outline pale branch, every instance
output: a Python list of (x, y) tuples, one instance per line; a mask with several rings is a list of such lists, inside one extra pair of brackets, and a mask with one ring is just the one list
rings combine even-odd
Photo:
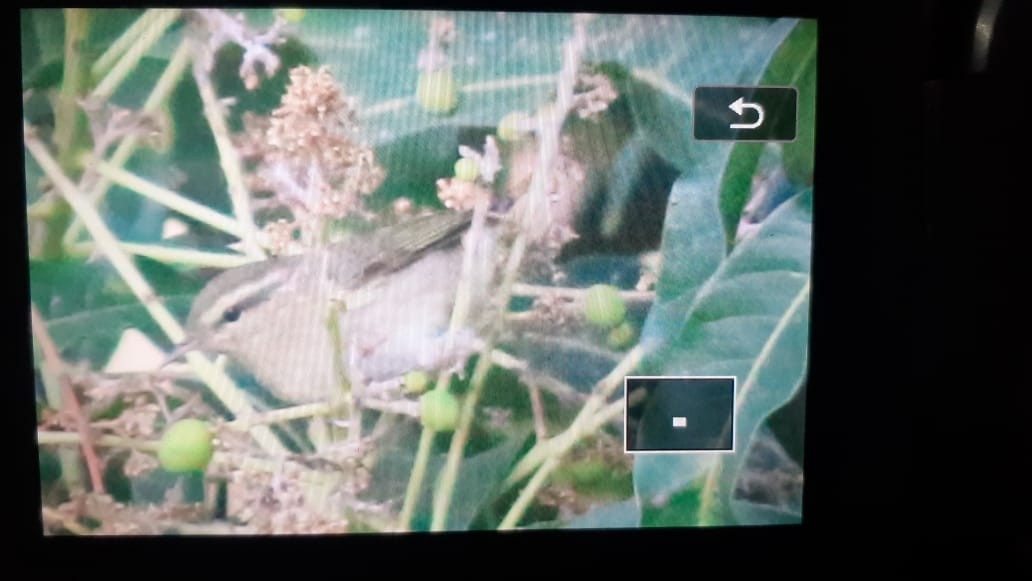
[[(179, 343), (186, 337), (183, 328), (158, 298), (153, 289), (130, 258), (121, 248), (118, 240), (104, 222), (94, 206), (85, 197), (64, 173), (39, 139), (28, 123), (23, 120), (24, 142), (26, 147), (65, 200), (82, 221), (98, 248), (169, 339), (174, 343)], [(219, 399), (236, 415), (247, 415), (253, 411), (245, 396), (225, 373), (200, 354), (194, 352), (187, 355), (187, 359), (193, 369)], [(259, 425), (251, 432), (260, 445), (269, 452), (283, 452), (284, 448), (268, 428)]]

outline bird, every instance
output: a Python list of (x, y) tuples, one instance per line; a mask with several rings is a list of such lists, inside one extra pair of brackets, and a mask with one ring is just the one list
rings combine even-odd
[(276, 257), (226, 270), (209, 281), (195, 298), (185, 324), (186, 339), (173, 350), (167, 361), (175, 360), (191, 350), (225, 355), (251, 373), (259, 383), (282, 401), (299, 404), (327, 401), (353, 385), (389, 381), (412, 371), (433, 371), (460, 366), (477, 345), (479, 333), (475, 323), (448, 333), (466, 247), (474, 245), (470, 274), (470, 313), (481, 313), (487, 303), (495, 262), (496, 235), (493, 227), (483, 227), (476, 241), (470, 240), (472, 213), (450, 211), (419, 216), (298, 255)]

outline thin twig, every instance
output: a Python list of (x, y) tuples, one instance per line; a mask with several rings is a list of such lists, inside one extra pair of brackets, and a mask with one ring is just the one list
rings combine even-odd
[[(560, 298), (576, 300), (583, 300), (588, 292), (588, 289), (534, 285), (518, 283), (513, 286), (513, 296), (540, 297), (550, 296)], [(618, 292), (625, 302), (638, 302), (647, 303), (655, 300), (655, 291), (640, 291), (622, 290)]]
[(422, 484), (424, 479), (432, 446), (436, 432), (424, 427), (421, 433), (416, 455), (399, 518), (397, 529), (401, 532), (406, 532), (410, 530), (412, 519), (420, 496)]
[[(554, 451), (538, 468), (530, 480), (513, 503), (508, 512), (499, 525), (499, 530), (509, 530), (515, 527), (523, 516), (533, 500), (541, 489), (547, 482), (548, 478), (560, 464), (561, 459), (576, 444), (576, 439), (572, 438), (567, 440), (568, 444)], [(582, 426), (581, 433), (592, 433), (601, 426), (622, 414), (624, 407), (624, 401), (614, 401), (586, 421)]]
[(213, 228), (241, 238), (245, 235), (244, 227), (237, 221), (206, 206), (190, 199), (176, 192), (152, 183), (130, 172), (100, 160), (91, 160), (95, 171), (115, 184), (120, 185), (139, 194), (144, 197), (201, 222)]
[[(526, 196), (529, 202), (523, 213), (521, 228), (510, 250), (498, 294), (500, 305), (507, 305), (528, 245), (528, 237), (536, 240), (543, 224), (550, 223), (546, 187), (556, 159), (562, 123), (570, 109), (581, 53), (587, 41), (583, 20), (574, 15), (574, 37), (564, 45), (564, 61), (558, 80), (556, 109), (558, 113), (541, 126), (539, 133), (540, 147), (537, 165)], [(465, 445), (468, 440), (477, 404), (492, 363), (490, 356), (483, 356), (491, 353), (504, 325), (504, 318), (500, 316), (484, 345), (471, 379), (471, 387), (463, 402), (458, 425), (453, 435), (434, 499), (431, 530), (436, 531), (444, 530)]]
[(55, 343), (47, 330), (47, 326), (35, 305), (31, 305), (30, 310), (31, 315), (32, 329), (43, 355), (44, 365), (48, 365), (62, 386), (62, 405), (74, 418), (80, 439), (80, 443), (90, 476), (93, 491), (101, 494), (105, 492), (101, 467), (101, 462), (94, 449), (89, 432), (89, 424), (88, 419), (81, 409), (70, 380), (64, 370), (64, 366)]
[(153, 21), (159, 15), (168, 9), (147, 9), (116, 39), (94, 63), (91, 68), (91, 73), (94, 78), (98, 78), (108, 70), (137, 40)]
[(536, 437), (538, 441), (543, 441), (548, 437), (543, 404), (541, 397), (540, 390), (537, 385), (532, 383), (528, 385), (528, 389), (532, 412), (534, 423)]
[(541, 466), (521, 492), (498, 527), (499, 530), (510, 530), (514, 528), (534, 498), (547, 481), (547, 479), (560, 463), (556, 457), (550, 457)]
[[(623, 360), (604, 378), (599, 382), (589, 399), (567, 429), (549, 440), (537, 443), (516, 465), (503, 486), (509, 488), (524, 478), (551, 456), (560, 456), (570, 449), (579, 439), (592, 432), (598, 427), (594, 422), (595, 412), (604, 405), (610, 395), (619, 387), (623, 385), (624, 378), (636, 368), (644, 354), (644, 350), (639, 345), (627, 353)], [(624, 405), (621, 400), (617, 404)]]
[[(141, 111), (142, 115), (152, 115), (163, 104), (176, 86), (190, 62), (191, 54), (189, 44), (183, 40), (177, 48), (164, 71), (152, 89)], [(130, 133), (120, 143), (109, 159), (109, 164), (115, 167), (122, 167), (133, 154), (139, 142), (139, 137), (137, 133)], [(112, 184), (109, 179), (103, 178), (93, 183), (86, 195), (88, 201), (94, 205), (98, 204)], [(72, 245), (77, 239), (83, 228), (82, 222), (77, 216), (70, 225), (63, 238), (63, 245)]]
[(179, 16), (180, 9), (166, 9), (156, 16), (127, 49), (120, 59), (107, 73), (91, 93), (91, 97), (100, 100), (106, 100), (115, 92), (125, 79), (136, 67), (146, 53), (163, 35)]
[[(186, 335), (181, 326), (158, 298), (149, 284), (127, 255), (122, 250), (117, 239), (91, 204), (64, 173), (28, 124), (23, 119), (24, 141), (26, 147), (59, 192), (80, 218), (99, 248), (126, 284), (166, 335), (174, 343), (180, 343)], [(194, 351), (187, 355), (188, 363), (219, 399), (237, 416), (247, 415), (254, 412), (245, 396), (227, 375), (204, 357)], [(272, 453), (282, 453), (286, 450), (267, 427), (257, 425), (251, 433), (261, 447)]]
[(234, 214), (242, 230), (241, 237), (245, 253), (249, 256), (264, 259), (265, 253), (258, 243), (257, 230), (250, 205), (250, 193), (246, 186), (242, 171), (242, 166), (239, 155), (232, 141), (230, 131), (224, 115), (223, 105), (217, 95), (210, 77), (201, 64), (202, 45), (193, 41), (194, 57), (193, 75), (203, 104), (203, 112), (212, 132), (219, 155), (220, 164), (227, 183), (229, 195)]
[[(119, 246), (127, 254), (149, 258), (163, 263), (188, 265), (201, 267), (225, 269), (234, 268), (255, 261), (251, 258), (241, 254), (221, 252), (213, 252), (159, 245), (121, 242)], [(97, 250), (94, 242), (81, 242), (74, 244), (69, 250), (72, 255), (87, 255)]]

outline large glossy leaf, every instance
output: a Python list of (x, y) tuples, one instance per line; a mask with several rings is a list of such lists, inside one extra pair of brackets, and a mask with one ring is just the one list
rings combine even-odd
[(657, 15), (628, 17), (608, 15), (598, 19), (592, 26), (597, 31), (590, 55), (600, 61), (615, 60), (631, 69), (631, 80), (623, 88), (629, 99), (635, 120), (651, 146), (671, 163), (683, 170), (691, 168), (694, 160), (701, 156), (718, 155), (721, 144), (695, 142), (692, 136), (691, 109), (691, 90), (699, 84), (757, 85), (772, 57), (797, 22), (792, 19), (768, 20), (752, 18), (679, 18)]
[[(777, 51), (762, 77), (761, 84), (766, 85), (795, 86), (798, 92), (797, 127), (798, 134), (794, 142), (784, 145), (785, 166), (789, 175), (799, 183), (808, 183), (812, 172), (813, 156), (815, 88), (816, 22), (808, 19), (799, 22)], [(761, 158), (765, 145), (761, 143), (736, 143), (732, 152), (726, 177), (721, 186), (720, 205), (727, 237), (729, 244), (733, 241), (742, 211), (752, 192), (752, 179)]]
[(669, 197), (661, 249), (664, 262), (657, 288), (657, 299), (647, 318), (642, 335), (642, 344), (650, 351), (658, 350), (683, 327), (685, 317), (697, 291), (716, 269), (724, 257), (725, 245), (716, 194), (724, 174), (729, 146), (721, 143), (723, 155), (711, 157), (694, 171), (685, 174), (675, 182)]
[[(103, 261), (82, 263), (77, 261), (48, 262), (31, 261), (29, 274), (31, 297), (47, 324), (48, 330), (58, 348), (71, 360), (87, 360), (99, 369), (105, 363), (124, 331), (135, 327), (164, 346), (167, 341), (154, 321), (109, 265)], [(181, 273), (165, 265), (145, 259), (137, 259), (137, 265), (151, 284), (156, 294), (177, 317), (186, 317), (194, 294), (199, 289), (200, 281), (191, 275)]]
[(647, 455), (636, 458), (634, 470), (636, 493), (644, 505), (655, 506), (670, 495), (691, 485), (701, 486), (698, 523), (727, 523), (731, 520), (729, 502), (736, 477), (757, 427), (773, 412), (789, 400), (802, 381), (805, 370), (808, 329), (809, 277), (811, 242), (811, 192), (806, 192), (785, 203), (769, 217), (755, 236), (738, 246), (694, 295), (675, 339), (655, 355), (655, 371), (664, 375), (732, 375), (738, 378), (734, 438), (735, 454)]

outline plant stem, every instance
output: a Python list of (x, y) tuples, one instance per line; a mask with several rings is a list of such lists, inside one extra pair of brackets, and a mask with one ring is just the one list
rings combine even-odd
[[(55, 127), (53, 138), (59, 164), (63, 169), (71, 168), (80, 126), (80, 115), (77, 101), (84, 82), (83, 61), (80, 46), (87, 37), (89, 28), (89, 11), (82, 9), (65, 9), (64, 67), (61, 88), (54, 105), (54, 117)], [(61, 241), (71, 219), (70, 209), (62, 199), (54, 205), (53, 212), (42, 226), (41, 237), (35, 239), (30, 250), (31, 255), (45, 260), (56, 259), (62, 256)]]
[[(509, 530), (515, 527), (540, 490), (547, 482), (548, 478), (560, 464), (561, 459), (576, 443), (578, 438), (567, 437), (562, 440), (563, 446), (557, 446), (536, 471), (534, 475), (521, 492), (499, 526), (499, 530)], [(624, 412), (624, 401), (616, 401), (610, 403), (598, 413), (592, 416), (581, 425), (581, 435), (590, 433)], [(551, 441), (561, 441), (557, 438)]]
[[(589, 289), (535, 285), (516, 283), (513, 287), (513, 295), (518, 296), (533, 297), (552, 296), (560, 298), (576, 300), (583, 300)], [(619, 295), (626, 301), (647, 303), (655, 300), (655, 291), (636, 291), (620, 290)]]
[(404, 500), (397, 527), (400, 532), (406, 532), (410, 530), (413, 516), (417, 506), (431, 451), (436, 432), (425, 427), (422, 431), (412, 471)]
[(180, 9), (163, 9), (154, 17), (125, 50), (124, 54), (92, 91), (91, 97), (100, 100), (106, 100), (117, 90), (124, 80), (137, 65), (144, 55), (164, 34), (180, 15)]
[[(645, 351), (639, 346), (635, 346), (610, 373), (597, 384), (592, 394), (568, 428), (561, 433), (547, 441), (537, 443), (517, 464), (503, 486), (508, 489), (524, 478), (550, 457), (563, 455), (567, 451), (580, 439), (605, 422), (596, 423), (595, 412), (603, 406), (608, 398), (623, 382), (624, 377), (636, 368)], [(614, 403), (623, 405), (622, 400)]]
[(91, 69), (92, 78), (98, 78), (107, 71), (122, 54), (135, 43), (155, 18), (168, 9), (147, 9), (116, 39), (94, 63)]
[[(63, 172), (29, 125), (23, 120), (24, 141), (25, 145), (50, 180), (82, 221), (96, 244), (161, 329), (173, 343), (180, 343), (185, 337), (183, 329), (155, 294), (152, 288), (129, 257), (119, 246), (119, 242), (103, 221), (97, 211)], [(224, 372), (198, 353), (189, 353), (187, 359), (191, 366), (219, 399), (237, 416), (253, 414), (253, 410), (244, 395)], [(286, 450), (266, 426), (257, 426), (250, 432), (262, 448), (271, 453), (282, 453)]]
[[(128, 254), (145, 257), (165, 263), (179, 264), (210, 268), (220, 268), (225, 269), (237, 267), (254, 261), (250, 258), (242, 255), (217, 252), (212, 252), (150, 244), (129, 243), (123, 242), (118, 245)], [(97, 248), (94, 242), (80, 242), (69, 248), (69, 252), (74, 255), (87, 255)]]
[(83, 84), (83, 69), (80, 46), (87, 36), (89, 28), (89, 12), (85, 9), (70, 9), (64, 9), (65, 22), (64, 69), (61, 89), (55, 112), (55, 121), (54, 142), (61, 165), (66, 168), (71, 158), (70, 154), (78, 127), (79, 108), (76, 102)]
[(108, 179), (113, 183), (134, 191), (142, 196), (205, 224), (213, 228), (241, 238), (244, 236), (244, 229), (241, 224), (232, 218), (213, 210), (178, 193), (152, 183), (123, 169), (96, 159), (92, 164), (97, 173)]
[[(444, 531), (459, 468), (475, 415), (476, 406), (483, 391), (486, 377), (492, 365), (490, 354), (494, 348), (495, 337), (500, 330), (501, 323), (499, 323), (484, 347), (474, 369), (470, 384), (471, 388), (463, 400), (459, 421), (451, 440), (450, 445), (434, 500), (431, 531)], [(521, 233), (514, 242), (499, 295), (504, 298), (501, 304), (507, 304), (511, 288), (526, 249), (525, 238)]]
[(201, 49), (194, 41), (193, 48), (195, 57), (194, 76), (203, 104), (203, 111), (213, 134), (219, 154), (220, 165), (226, 178), (230, 198), (234, 214), (242, 230), (241, 240), (246, 254), (256, 258), (265, 258), (265, 253), (257, 242), (257, 231), (250, 206), (250, 194), (245, 184), (238, 152), (232, 142), (229, 129), (224, 116), (222, 104), (219, 100), (209, 76), (196, 61)]
[[(580, 62), (580, 56), (586, 42), (586, 32), (582, 22), (574, 16), (574, 37), (564, 45), (564, 61), (557, 82), (557, 114), (540, 126), (539, 135), (541, 143), (536, 167), (527, 193), (528, 205), (524, 210), (521, 227), (510, 251), (499, 293), (502, 314), (506, 311), (517, 275), (527, 249), (528, 237), (536, 241), (542, 232), (542, 224), (550, 224), (546, 187), (557, 156), (561, 128), (572, 103), (573, 91)], [(465, 445), (468, 440), (477, 404), (484, 387), (484, 382), (492, 364), (490, 355), (504, 325), (504, 316), (500, 316), (482, 350), (471, 379), (471, 388), (463, 402), (458, 425), (453, 435), (434, 500), (431, 531), (444, 530)]]
[(44, 365), (49, 367), (51, 377), (55, 376), (61, 387), (62, 408), (71, 414), (75, 421), (77, 431), (80, 437), (80, 444), (90, 477), (92, 490), (97, 493), (103, 494), (105, 490), (103, 480), (100, 460), (97, 456), (91, 441), (89, 430), (89, 419), (82, 411), (70, 380), (64, 370), (64, 365), (61, 359), (57, 348), (47, 329), (46, 324), (35, 305), (31, 305), (30, 310), (32, 331), (43, 354)]
[(514, 502), (509, 511), (503, 519), (498, 528), (500, 530), (511, 530), (516, 526), (534, 498), (547, 481), (547, 479), (559, 464), (558, 458), (550, 457), (540, 467)]
[[(189, 44), (185, 40), (179, 45), (165, 70), (158, 80), (144, 104), (142, 111), (145, 114), (153, 114), (163, 104), (177, 84), (190, 61), (191, 54)], [(109, 160), (109, 164), (114, 167), (122, 167), (132, 155), (139, 141), (137, 134), (131, 133), (121, 141)], [(89, 203), (95, 206), (103, 197), (111, 185), (110, 181), (105, 178), (100, 178), (90, 189), (86, 196)], [(82, 221), (75, 217), (65, 234), (62, 243), (67, 246), (72, 245), (77, 239), (83, 228)]]
[[(102, 435), (94, 438), (94, 444), (103, 447), (110, 447), (131, 449), (148, 452), (157, 452), (160, 446), (160, 441), (139, 440), (111, 435)], [(72, 432), (50, 431), (37, 431), (37, 441), (39, 445), (58, 445), (79, 444), (81, 440), (79, 434)]]
[[(472, 299), (472, 284), (477, 250), (480, 246), (480, 242), (485, 235), (486, 219), (489, 206), (489, 197), (480, 195), (476, 200), (470, 231), (464, 253), (456, 296), (448, 330), (446, 352), (451, 351), (454, 345), (454, 336), (466, 323)], [(419, 450), (415, 458), (398, 527), (407, 530), (410, 526), (411, 518), (419, 499), (419, 495), (429, 459), (430, 448), (435, 432), (424, 425)], [(446, 369), (441, 372), (434, 389), (448, 391), (451, 380), (451, 371)]]
[(299, 419), (331, 415), (347, 405), (343, 401), (335, 404), (325, 403), (309, 404), (274, 410), (236, 419), (225, 424), (225, 428), (236, 431), (247, 431), (256, 425), (281, 423)]

